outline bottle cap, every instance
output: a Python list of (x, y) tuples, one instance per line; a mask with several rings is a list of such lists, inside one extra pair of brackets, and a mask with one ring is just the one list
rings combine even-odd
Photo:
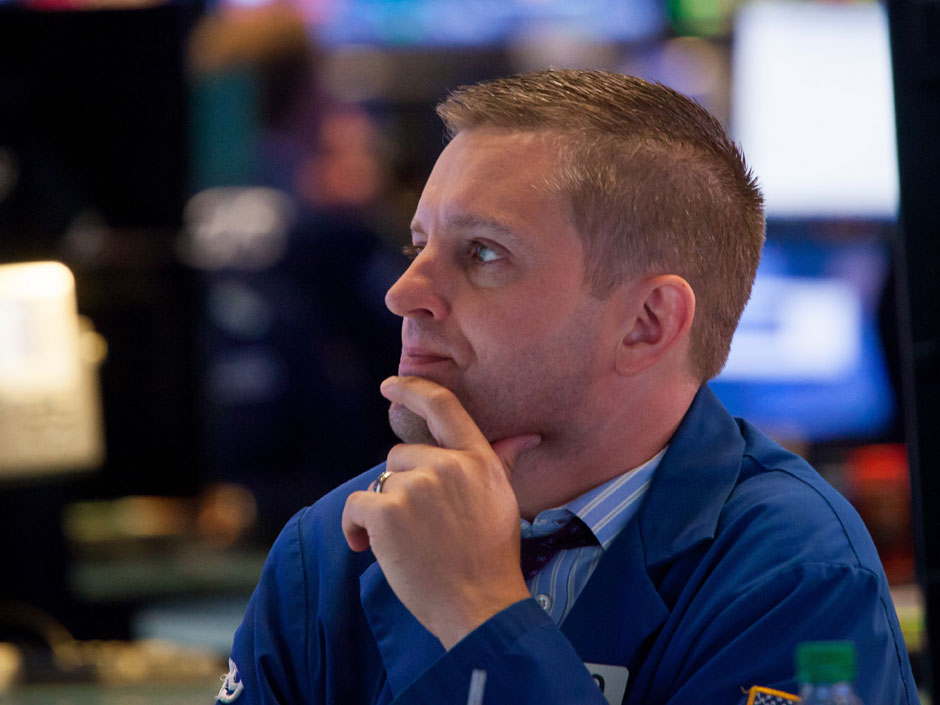
[(856, 667), (856, 652), (854, 643), (847, 641), (826, 641), (824, 642), (805, 642), (798, 645), (796, 652), (796, 662), (797, 680), (802, 683), (817, 683), (828, 684), (854, 681), (857, 674)]

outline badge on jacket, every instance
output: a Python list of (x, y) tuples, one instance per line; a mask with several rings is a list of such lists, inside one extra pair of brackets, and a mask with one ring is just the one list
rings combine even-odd
[(226, 705), (233, 702), (240, 696), (244, 689), (244, 686), (235, 663), (230, 657), (228, 661), (230, 671), (226, 675), (222, 676), (223, 684), (217, 696), (217, 702), (222, 703)]
[(585, 663), (585, 666), (600, 689), (609, 705), (621, 705), (626, 689), (629, 673), (628, 669), (622, 666)]

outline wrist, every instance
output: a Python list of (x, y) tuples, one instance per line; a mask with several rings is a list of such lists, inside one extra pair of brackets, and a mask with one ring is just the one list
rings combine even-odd
[(449, 650), (471, 633), (499, 613), (520, 601), (527, 599), (531, 596), (524, 582), (497, 593), (489, 589), (481, 593), (479, 584), (476, 588), (476, 594), (468, 595), (461, 603), (460, 608), (452, 610), (446, 615), (430, 630), (441, 642), (445, 649)]

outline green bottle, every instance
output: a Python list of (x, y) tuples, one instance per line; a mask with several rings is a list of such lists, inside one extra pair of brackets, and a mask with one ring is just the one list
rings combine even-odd
[(854, 692), (853, 684), (857, 674), (856, 651), (854, 643), (846, 641), (826, 641), (824, 642), (805, 642), (797, 646), (795, 658), (797, 679), (800, 685), (800, 695), (803, 705), (862, 705)]

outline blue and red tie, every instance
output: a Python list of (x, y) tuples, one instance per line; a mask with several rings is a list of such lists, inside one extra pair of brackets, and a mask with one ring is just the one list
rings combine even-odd
[(561, 550), (600, 544), (591, 530), (579, 517), (575, 516), (569, 522), (553, 533), (543, 536), (521, 539), (521, 568), (525, 580), (531, 579)]

